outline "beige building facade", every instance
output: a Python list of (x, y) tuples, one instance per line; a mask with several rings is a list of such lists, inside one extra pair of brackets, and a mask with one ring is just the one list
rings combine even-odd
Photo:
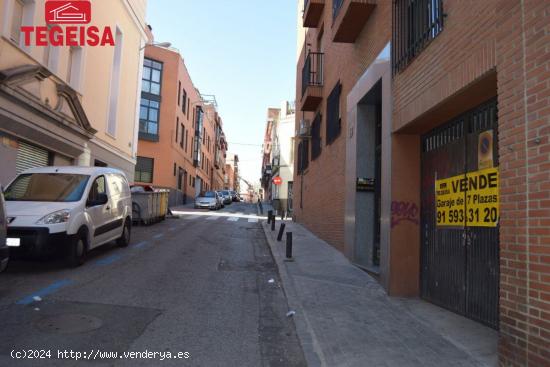
[[(93, 46), (86, 42), (68, 45), (68, 32), (63, 45), (52, 44), (50, 34), (45, 45), (37, 46), (36, 32), (32, 34), (28, 45), (20, 27), (46, 27), (45, 1), (0, 0), (0, 157), (0, 183), (6, 185), (18, 173), (30, 167), (53, 165), (107, 166), (123, 170), (129, 179), (133, 180), (137, 146), (139, 97), (143, 48), (148, 41), (145, 19), (146, 0), (123, 0), (108, 2), (92, 2), (91, 22), (83, 27), (96, 26), (100, 31), (109, 30), (114, 44), (98, 45)], [(64, 32), (72, 25), (61, 25)]]

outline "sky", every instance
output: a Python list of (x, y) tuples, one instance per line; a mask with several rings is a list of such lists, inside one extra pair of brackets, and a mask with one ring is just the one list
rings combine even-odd
[(253, 183), (258, 183), (261, 175), (261, 151), (268, 107), (279, 107), (284, 100), (295, 100), (296, 51), (296, 0), (148, 0), (147, 21), (152, 27), (156, 42), (171, 42), (172, 46), (178, 49), (183, 57), (194, 84), (202, 94), (215, 94), (218, 104), (218, 111), (223, 120), (224, 131), (229, 144), (229, 152), (238, 154), (241, 176)]

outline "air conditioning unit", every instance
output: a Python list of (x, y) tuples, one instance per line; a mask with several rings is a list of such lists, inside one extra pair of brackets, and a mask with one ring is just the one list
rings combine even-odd
[(298, 134), (297, 135), (302, 138), (309, 138), (311, 135), (310, 128), (310, 124), (309, 120), (301, 120), (299, 126)]

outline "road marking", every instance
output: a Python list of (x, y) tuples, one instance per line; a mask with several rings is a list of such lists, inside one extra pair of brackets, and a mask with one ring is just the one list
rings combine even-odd
[(148, 244), (148, 241), (144, 241), (140, 242), (137, 244), (132, 247), (134, 248), (142, 248)]
[(237, 217), (230, 217), (226, 220), (228, 221), (232, 221), (235, 222), (239, 220), (241, 218)]
[(213, 221), (216, 220), (220, 218), (219, 216), (213, 216), (209, 217), (205, 220), (209, 220)]
[(200, 215), (188, 215), (190, 216), (185, 216), (185, 219), (190, 219), (190, 220), (199, 218), (202, 216)]
[(59, 289), (73, 283), (71, 280), (61, 280), (50, 285), (16, 302), (16, 304), (24, 305), (28, 305), (35, 302), (34, 297), (43, 297), (53, 293)]
[(158, 239), (164, 236), (164, 234), (162, 233), (158, 234), (153, 236), (154, 239)]
[(94, 263), (97, 265), (98, 265), (102, 266), (111, 264), (117, 261), (123, 257), (120, 255), (115, 254), (99, 260)]
[(256, 218), (249, 218), (248, 221), (250, 223), (257, 223), (258, 221), (258, 219)]

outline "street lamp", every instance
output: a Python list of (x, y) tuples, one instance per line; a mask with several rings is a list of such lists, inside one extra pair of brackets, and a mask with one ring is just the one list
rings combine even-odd
[(149, 46), (156, 46), (161, 47), (168, 48), (172, 45), (171, 44), (170, 42), (152, 42), (145, 44), (142, 48), (141, 46), (140, 51)]

